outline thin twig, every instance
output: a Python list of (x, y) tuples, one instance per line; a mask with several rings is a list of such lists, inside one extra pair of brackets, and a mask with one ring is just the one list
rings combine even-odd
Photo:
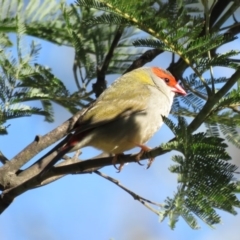
[(78, 89), (79, 90), (81, 90), (81, 86), (80, 86), (77, 74), (77, 70), (79, 63), (78, 62), (78, 58), (76, 52), (75, 54), (73, 66), (73, 73), (75, 82)]
[(106, 83), (105, 76), (111, 60), (113, 56), (114, 51), (116, 48), (120, 40), (123, 33), (124, 29), (121, 25), (117, 30), (115, 34), (114, 38), (108, 52), (105, 57), (105, 58), (101, 67), (97, 68), (97, 81), (92, 86), (94, 92), (97, 98), (106, 88)]
[(192, 88), (185, 80), (181, 78), (181, 83), (183, 84), (184, 88), (188, 89), (189, 90), (197, 96), (207, 101), (208, 97), (204, 95), (195, 89)]
[(148, 50), (142, 54), (139, 58), (134, 61), (133, 62), (129, 68), (124, 72), (124, 74), (133, 70), (141, 67), (147, 63), (150, 62), (156, 57), (160, 54), (163, 53), (163, 50), (157, 49), (150, 49), (152, 50)]
[(229, 29), (236, 28), (234, 27), (239, 27), (240, 26), (240, 22), (237, 23), (223, 27), (219, 29), (219, 31), (223, 31)]
[(212, 109), (217, 102), (228, 92), (239, 79), (240, 77), (240, 69), (238, 69), (229, 79), (224, 85), (218, 92), (208, 99), (207, 103), (205, 104), (199, 113), (196, 117), (190, 124), (188, 127), (188, 129), (190, 132), (194, 132), (204, 121), (211, 112)]
[[(213, 9), (214, 4), (215, 6), (216, 0), (213, 3), (210, 9), (209, 8), (208, 4), (208, 0), (202, 0), (203, 6), (204, 6), (205, 18), (205, 32), (206, 36), (209, 35), (210, 23), (210, 18), (211, 12)], [(211, 80), (212, 89), (211, 89), (214, 94), (215, 91), (215, 87), (213, 74), (213, 70), (212, 66), (210, 66), (210, 70)], [(211, 55), (211, 51), (209, 50), (207, 53), (209, 61), (210, 60), (212, 59)]]
[(129, 194), (136, 200), (140, 202), (149, 209), (158, 215), (159, 213), (156, 209), (152, 208), (152, 207), (146, 203), (149, 203), (153, 205), (155, 205), (159, 207), (163, 207), (163, 205), (149, 200), (140, 196), (124, 186), (117, 180), (107, 175), (106, 175), (99, 171), (95, 171), (94, 173), (115, 184)]

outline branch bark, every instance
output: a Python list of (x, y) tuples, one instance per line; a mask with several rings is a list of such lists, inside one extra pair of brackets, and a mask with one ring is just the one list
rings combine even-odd
[(96, 97), (97, 98), (106, 88), (106, 82), (105, 78), (107, 70), (109, 66), (111, 60), (113, 56), (114, 51), (116, 48), (121, 37), (123, 33), (124, 29), (121, 25), (117, 30), (114, 38), (111, 45), (109, 50), (107, 54), (101, 67), (97, 69), (97, 81), (92, 86), (93, 92), (95, 93)]
[(137, 59), (133, 62), (129, 68), (124, 72), (124, 74), (133, 70), (141, 67), (147, 63), (150, 62), (156, 57), (160, 54), (164, 52), (163, 51), (159, 49), (150, 49), (152, 50), (148, 50), (144, 53)]
[[(44, 174), (39, 174), (33, 177), (28, 179), (20, 184), (11, 188), (9, 188), (2, 192), (0, 199), (0, 214), (9, 206), (16, 197), (29, 190), (36, 187), (43, 186), (45, 182), (54, 177), (60, 176), (68, 174), (74, 174), (91, 173), (105, 166), (113, 165), (113, 156), (109, 157), (102, 158), (102, 155), (100, 159), (93, 159), (79, 162), (63, 166), (52, 167), (49, 171)], [(164, 150), (161, 148), (157, 148), (143, 154), (140, 159), (141, 160), (152, 158), (166, 153), (171, 150)], [(118, 158), (115, 164), (121, 164), (125, 163), (136, 162), (136, 158), (138, 154), (132, 155), (125, 155)]]
[(231, 77), (219, 91), (211, 97), (208, 100), (204, 106), (199, 113), (190, 124), (188, 127), (188, 129), (190, 132), (194, 132), (204, 121), (211, 112), (212, 109), (217, 102), (227, 93), (240, 78), (240, 67)]
[(34, 141), (30, 144), (18, 154), (10, 161), (6, 162), (5, 165), (0, 168), (0, 184), (6, 188), (13, 186), (19, 185), (23, 181), (27, 179), (17, 177), (17, 172), (19, 172), (20, 168), (41, 151), (62, 138), (67, 134), (73, 129), (75, 124), (84, 113), (88, 109), (83, 109), (76, 114), (61, 125), (45, 135), (40, 137), (39, 136), (35, 137)]
[[(0, 214), (10, 205), (14, 198), (28, 190), (42, 186), (68, 174), (76, 174), (91, 173), (105, 166), (113, 165), (112, 156), (98, 158), (84, 161), (79, 161), (75, 159), (68, 159), (56, 166), (50, 166), (57, 153), (58, 148), (63, 142), (26, 170), (22, 171), (20, 168), (41, 151), (52, 144), (61, 139), (73, 130), (75, 124), (87, 109), (83, 109), (60, 126), (44, 136), (37, 136), (34, 141), (10, 161), (7, 160), (0, 156), (0, 159), (4, 165), (0, 168), (0, 189), (3, 190), (0, 199)], [(190, 132), (194, 131), (206, 120), (215, 104), (230, 90), (240, 77), (240, 69), (238, 69), (218, 92), (209, 97), (206, 103), (200, 112), (190, 124), (188, 128)], [(106, 87), (105, 76), (116, 47), (123, 33), (123, 28), (119, 27), (116, 32), (115, 36), (101, 68), (97, 69), (97, 82), (92, 86), (97, 97)], [(157, 56), (163, 52), (161, 49), (152, 49), (143, 53), (141, 57), (135, 60), (125, 73), (137, 68), (141, 67), (148, 62), (152, 61)], [(212, 12), (210, 19), (210, 27), (214, 26), (217, 20), (229, 3), (228, 1), (222, 0), (218, 0)], [(179, 78), (188, 66), (181, 59), (177, 62), (170, 65), (169, 70)], [(141, 156), (141, 160), (158, 156), (170, 151), (157, 148)], [(117, 163), (122, 164), (136, 161), (136, 155), (126, 155), (118, 159)], [(239, 33), (239, 26), (235, 26), (234, 30), (234, 34)], [(48, 167), (48, 171), (42, 174), (42, 171)], [(198, 95), (204, 99), (205, 96)], [(204, 27), (202, 34), (204, 34)]]

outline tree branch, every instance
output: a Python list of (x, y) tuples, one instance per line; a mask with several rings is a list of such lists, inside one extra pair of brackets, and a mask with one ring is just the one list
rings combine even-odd
[[(61, 151), (62, 146), (67, 143), (70, 138), (71, 138), (72, 134), (70, 134), (65, 138), (58, 144), (46, 154), (37, 161), (31, 166), (26, 169), (20, 173), (19, 172), (18, 177), (22, 177), (24, 181), (24, 179), (28, 179), (37, 175), (44, 171), (46, 171), (58, 161), (62, 160), (58, 158), (59, 151)], [(68, 152), (68, 148), (63, 154), (62, 156), (63, 156)]]
[(120, 40), (123, 33), (124, 28), (121, 25), (117, 30), (114, 38), (111, 45), (109, 50), (107, 54), (101, 67), (97, 69), (97, 81), (92, 86), (93, 91), (97, 98), (106, 88), (106, 83), (105, 76), (109, 66), (111, 60), (113, 56), (114, 51), (118, 44), (119, 40)]
[[(211, 16), (211, 19), (215, 19), (215, 22), (212, 22), (211, 27), (212, 25), (212, 31), (219, 31), (221, 26), (228, 20), (231, 16), (239, 7), (239, 2), (235, 1), (231, 1), (234, 3), (227, 9), (227, 6), (230, 4), (230, 1), (220, 0), (218, 0), (214, 8), (214, 10)], [(220, 19), (219, 16), (223, 13), (224, 12)], [(225, 12), (223, 11), (227, 10), (226, 9), (228, 10)], [(217, 23), (216, 21), (217, 19)]]
[(240, 77), (240, 67), (231, 77), (219, 91), (211, 97), (210, 96), (208, 100), (206, 103), (194, 120), (192, 121), (188, 127), (188, 129), (190, 132), (194, 132), (204, 121), (209, 114), (210, 114), (212, 109), (217, 102), (228, 92), (239, 79)]
[[(109, 157), (104, 157), (91, 159), (65, 166), (63, 166), (55, 167), (51, 169), (46, 173), (46, 177), (50, 177), (58, 175), (67, 174), (79, 173), (84, 172), (93, 172), (103, 167), (113, 165), (113, 156)], [(159, 147), (147, 152), (146, 152), (141, 156), (140, 160), (144, 160), (157, 157), (164, 154), (170, 151), (171, 150), (163, 150), (163, 149)], [(139, 155), (137, 154), (131, 154), (127, 155), (123, 155), (117, 159), (117, 160), (115, 164), (123, 164), (133, 162), (137, 162), (135, 158)]]
[(37, 136), (31, 144), (30, 144), (18, 154), (10, 161), (5, 164), (0, 170), (0, 175), (7, 171), (8, 172), (16, 172), (25, 164), (36, 155), (44, 149), (62, 138), (73, 129), (74, 125), (85, 112), (88, 109), (83, 109), (76, 114), (61, 125), (53, 130), (47, 134), (41, 137)]
[[(81, 68), (78, 58), (77, 54), (75, 53), (74, 59), (73, 68), (74, 79), (77, 87), (79, 91), (82, 89), (79, 82), (77, 74), (77, 67), (78, 69), (79, 67), (81, 73), (81, 69), (80, 68)], [(83, 83), (83, 79), (81, 75), (82, 84)]]
[[(16, 186), (8, 189), (2, 192), (0, 200), (0, 214), (10, 205), (14, 198), (27, 191), (31, 189), (41, 185), (44, 181), (48, 180), (52, 177), (54, 177), (69, 174), (75, 174), (90, 173), (95, 171), (102, 167), (111, 165), (116, 164), (120, 164), (132, 162), (136, 162), (136, 158), (138, 154), (132, 155), (125, 155), (118, 158), (116, 163), (113, 163), (113, 156), (104, 158), (93, 159), (75, 163), (69, 165), (63, 166), (53, 167), (48, 171), (44, 174), (40, 174), (35, 176)], [(166, 153), (172, 150), (164, 150), (161, 148), (156, 148), (152, 150), (143, 154), (140, 159), (141, 160), (152, 158)]]
[(152, 50), (148, 50), (144, 53), (137, 59), (133, 62), (129, 68), (124, 72), (124, 74), (133, 70), (141, 67), (147, 63), (150, 62), (156, 57), (160, 54), (164, 52), (163, 51), (159, 49), (150, 49)]
[(208, 97), (195, 89), (193, 89), (182, 77), (181, 80), (182, 85), (183, 83), (184, 88), (189, 90), (197, 96), (202, 99), (207, 100), (208, 98)]
[[(71, 158), (67, 156), (63, 157), (64, 161), (61, 162), (56, 165), (56, 167), (60, 166), (64, 166), (72, 164), (81, 161), (78, 158), (81, 152), (80, 150), (77, 150), (72, 158)], [(63, 174), (63, 175), (59, 175), (48, 178), (41, 182), (41, 184), (36, 186), (33, 188), (32, 189), (44, 186), (57, 180), (67, 175)]]
[(100, 172), (101, 171), (95, 171), (94, 173), (113, 183), (122, 189), (129, 194), (136, 200), (142, 203), (142, 204), (153, 212), (159, 215), (159, 212), (153, 208), (148, 204), (146, 203), (149, 203), (155, 205), (159, 207), (163, 207), (163, 205), (149, 200), (145, 198), (144, 198), (137, 194), (125, 187), (117, 180)]
[[(209, 21), (209, 27), (211, 31), (211, 33), (214, 32), (213, 28), (213, 24), (215, 29), (217, 23), (216, 22), (218, 19), (222, 14), (223, 13), (230, 2), (228, 1), (222, 0), (218, 0), (214, 6), (211, 12), (211, 15)], [(180, 58), (177, 62), (170, 65), (168, 69), (171, 73), (172, 73), (179, 79), (181, 78), (183, 73), (188, 66), (183, 60), (183, 59)], [(202, 31), (199, 35), (199, 37), (201, 37), (205, 35), (205, 30), (206, 26), (204, 24)], [(229, 14), (228, 19), (230, 16)], [(215, 26), (214, 24), (215, 22)]]

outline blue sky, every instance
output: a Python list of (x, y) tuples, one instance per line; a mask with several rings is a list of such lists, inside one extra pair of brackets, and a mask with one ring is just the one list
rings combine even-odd
[[(222, 217), (223, 223), (216, 226), (215, 231), (199, 220), (202, 230), (191, 230), (181, 218), (175, 230), (171, 231), (166, 221), (159, 223), (158, 216), (151, 212), (129, 195), (115, 185), (94, 174), (67, 176), (44, 187), (29, 191), (18, 197), (13, 203), (0, 217), (0, 239), (7, 240), (62, 240), (69, 239), (73, 240), (86, 239), (90, 240), (101, 239), (128, 240), (158, 240), (186, 240), (190, 239), (199, 240), (217, 239), (222, 240), (239, 240), (239, 233), (240, 215), (234, 216), (218, 211)], [(172, 196), (177, 186), (176, 176), (168, 172), (168, 168), (172, 163), (170, 153), (157, 158), (150, 169), (134, 163), (126, 165), (121, 173), (117, 173), (113, 166), (101, 169), (105, 173), (118, 180), (125, 186), (142, 196), (157, 202), (162, 202), (168, 196)], [(24, 118), (10, 121), (9, 134), (0, 138), (1, 151), (10, 159), (32, 141), (36, 135), (41, 135), (45, 134), (59, 125), (70, 117), (69, 113), (61, 107), (55, 105), (55, 122), (50, 124), (43, 121), (41, 116)], [(42, 42), (42, 50), (38, 60), (42, 64), (51, 67), (58, 78), (62, 79), (69, 89), (73, 90), (75, 86), (72, 73), (73, 53), (72, 48), (56, 46), (50, 43)], [(161, 142), (165, 142), (174, 137), (165, 125), (150, 141), (148, 146), (153, 147), (158, 146)], [(160, 57), (149, 65), (155, 65), (163, 67), (167, 67), (170, 61), (170, 54)], [(86, 159), (96, 155), (99, 152), (91, 148), (84, 148), (81, 158)], [(236, 164), (240, 165), (239, 160), (239, 150), (231, 146), (229, 150)], [(214, 74), (219, 75), (229, 76), (233, 73), (226, 69), (216, 69)], [(240, 42), (238, 38), (232, 46), (226, 46), (221, 50), (225, 51), (232, 47), (239, 48)], [(110, 76), (109, 83), (113, 80)], [(134, 153), (140, 149), (134, 149)]]

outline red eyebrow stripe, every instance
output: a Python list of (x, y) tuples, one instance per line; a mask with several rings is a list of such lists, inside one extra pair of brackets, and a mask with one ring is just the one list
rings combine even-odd
[(158, 77), (163, 78), (161, 79), (168, 78), (170, 80), (168, 84), (170, 86), (175, 86), (177, 83), (176, 79), (175, 78), (175, 77), (170, 74), (169, 74), (161, 69), (157, 67), (152, 67), (152, 69), (153, 73), (157, 75)]

